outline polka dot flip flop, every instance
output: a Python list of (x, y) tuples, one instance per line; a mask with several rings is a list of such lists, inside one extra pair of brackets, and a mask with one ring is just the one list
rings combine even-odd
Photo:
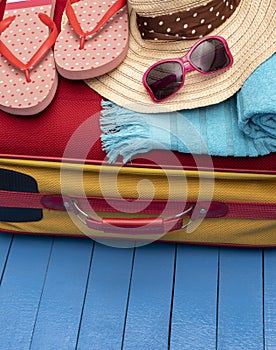
[(37, 114), (48, 106), (52, 100), (56, 92), (58, 79), (53, 54), (51, 48), (54, 44), (58, 33), (55, 25), (52, 19), (55, 5), (55, 1), (51, 0), (31, 0), (27, 1), (21, 0), (8, 0), (5, 9), (4, 18), (0, 23), (0, 31), (1, 35), (0, 46), (0, 109), (8, 113), (19, 115), (30, 115)]
[(56, 42), (54, 50), (55, 59), (58, 71), (64, 77), (70, 79), (89, 79), (107, 73), (119, 65), (126, 56), (128, 48), (128, 16), (126, 0), (83, 0), (67, 0), (66, 11), (65, 22)]

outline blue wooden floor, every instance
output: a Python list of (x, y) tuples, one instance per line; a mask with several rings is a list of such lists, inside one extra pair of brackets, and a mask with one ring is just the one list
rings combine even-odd
[(276, 349), (276, 250), (220, 248), (216, 247), (203, 247), (156, 243), (139, 248), (127, 249), (111, 248), (88, 239), (17, 236), (2, 233), (0, 237), (0, 350), (69, 350), (73, 349), (92, 350), (115, 350), (119, 349), (152, 350), (170, 349), (175, 350), (221, 349), (230, 350)]

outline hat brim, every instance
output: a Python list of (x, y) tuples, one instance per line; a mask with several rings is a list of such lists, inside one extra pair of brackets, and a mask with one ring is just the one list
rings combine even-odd
[(208, 75), (202, 75), (195, 71), (188, 73), (184, 86), (177, 94), (161, 103), (156, 103), (152, 101), (142, 83), (142, 77), (147, 68), (158, 60), (183, 56), (197, 40), (170, 41), (142, 40), (136, 24), (136, 13), (131, 9), (130, 14), (130, 30), (129, 47), (127, 55), (123, 62), (114, 70), (102, 76), (86, 81), (89, 86), (104, 97), (123, 107), (142, 113), (156, 113), (201, 107), (221, 102), (236, 93), (242, 86), (245, 81), (255, 69), (275, 52), (276, 42), (275, 38), (276, 10), (276, 0), (247, 1), (243, 0), (231, 16), (219, 27), (209, 35), (219, 35), (226, 39), (234, 59), (233, 67), (220, 73)]

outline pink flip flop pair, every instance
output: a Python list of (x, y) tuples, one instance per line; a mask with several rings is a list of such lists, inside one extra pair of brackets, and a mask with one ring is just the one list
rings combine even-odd
[(59, 34), (53, 20), (55, 0), (7, 0), (3, 19), (0, 24), (0, 110), (16, 115), (34, 115), (45, 109), (51, 102), (55, 94), (58, 83), (58, 72), (67, 79), (89, 79), (107, 73), (120, 64), (126, 55), (128, 47), (128, 15), (126, 5), (126, 0), (67, 0), (66, 11), (67, 22)]

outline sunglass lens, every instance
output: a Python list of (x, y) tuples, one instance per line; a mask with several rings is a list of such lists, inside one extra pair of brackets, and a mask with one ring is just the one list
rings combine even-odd
[(160, 101), (170, 96), (180, 89), (183, 84), (183, 69), (181, 63), (173, 61), (161, 63), (152, 68), (148, 73), (146, 79), (147, 84), (156, 100)]
[(200, 43), (193, 51), (190, 56), (190, 60), (193, 66), (199, 70), (206, 73), (213, 72), (222, 69), (226, 68), (230, 63), (230, 59), (227, 53), (225, 46), (221, 40), (212, 38), (214, 39), (208, 39)]

